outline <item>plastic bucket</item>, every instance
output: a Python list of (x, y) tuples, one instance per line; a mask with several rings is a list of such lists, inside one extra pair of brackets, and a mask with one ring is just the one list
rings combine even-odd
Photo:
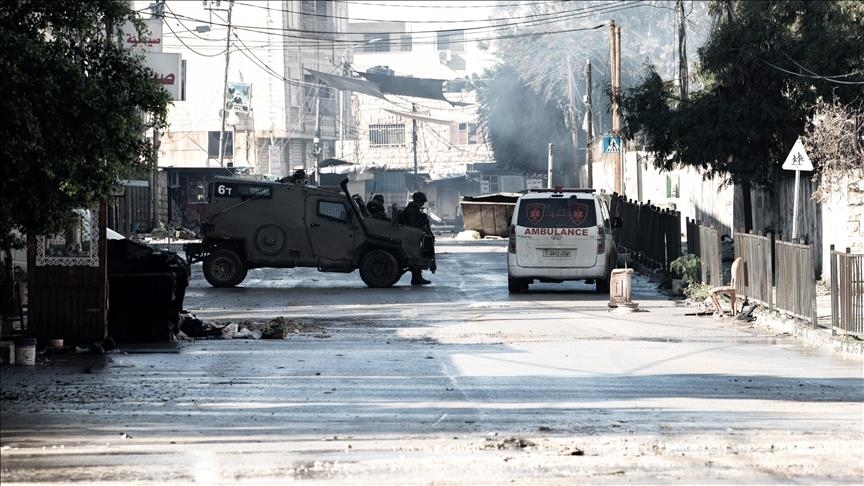
[(15, 362), (16, 365), (21, 365), (30, 366), (35, 365), (36, 349), (36, 338), (19, 338), (14, 341)]

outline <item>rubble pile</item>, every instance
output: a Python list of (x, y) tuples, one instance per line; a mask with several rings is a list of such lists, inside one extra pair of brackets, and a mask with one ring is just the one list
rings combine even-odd
[(191, 314), (187, 313), (180, 319), (179, 332), (182, 338), (206, 338), (229, 339), (286, 339), (293, 334), (319, 332), (323, 329), (316, 325), (301, 321), (288, 319), (282, 316), (278, 316), (268, 322), (260, 321), (223, 322), (219, 323), (201, 320)]

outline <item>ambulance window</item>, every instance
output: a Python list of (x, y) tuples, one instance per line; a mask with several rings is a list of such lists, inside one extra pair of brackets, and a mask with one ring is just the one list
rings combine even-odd
[(560, 228), (584, 228), (597, 226), (597, 218), (595, 206), (593, 199), (585, 199), (573, 198), (571, 199), (526, 199), (521, 201), (517, 221), (517, 225), (525, 227)]

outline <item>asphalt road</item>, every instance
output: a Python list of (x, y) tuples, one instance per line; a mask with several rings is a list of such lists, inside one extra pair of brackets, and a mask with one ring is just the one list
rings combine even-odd
[(407, 275), (392, 289), (367, 289), (357, 274), (325, 274), (307, 270), (254, 269), (239, 289), (212, 289), (195, 266), (185, 306), (202, 319), (217, 322), (267, 321), (281, 315), (299, 330), (283, 340), (211, 339), (156, 346), (125, 346), (105, 356), (69, 353), (41, 355), (36, 367), (2, 367), (0, 391), (0, 483), (9, 484), (280, 484), (298, 481), (319, 484), (555, 484), (625, 482), (860, 483), (864, 475), (864, 386), (861, 361), (847, 361), (800, 344), (757, 324), (693, 315), (693, 310), (669, 299), (640, 275), (633, 279), (633, 297), (641, 312), (610, 311), (607, 298), (581, 283), (537, 284), (526, 294), (511, 296), (506, 291), (505, 241), (453, 242), (439, 239), (439, 270), (428, 287), (410, 287)]

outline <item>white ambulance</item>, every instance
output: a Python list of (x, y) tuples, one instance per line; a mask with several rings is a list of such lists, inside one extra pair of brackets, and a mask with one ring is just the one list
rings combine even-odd
[(580, 280), (596, 284), (597, 293), (608, 293), (611, 273), (617, 262), (617, 253), (612, 231), (621, 225), (620, 217), (611, 218), (605, 194), (598, 194), (592, 189), (558, 189), (533, 189), (520, 196), (516, 203), (509, 229), (508, 268), (508, 289), (510, 293), (519, 293), (527, 290), (532, 281), (557, 282)]

